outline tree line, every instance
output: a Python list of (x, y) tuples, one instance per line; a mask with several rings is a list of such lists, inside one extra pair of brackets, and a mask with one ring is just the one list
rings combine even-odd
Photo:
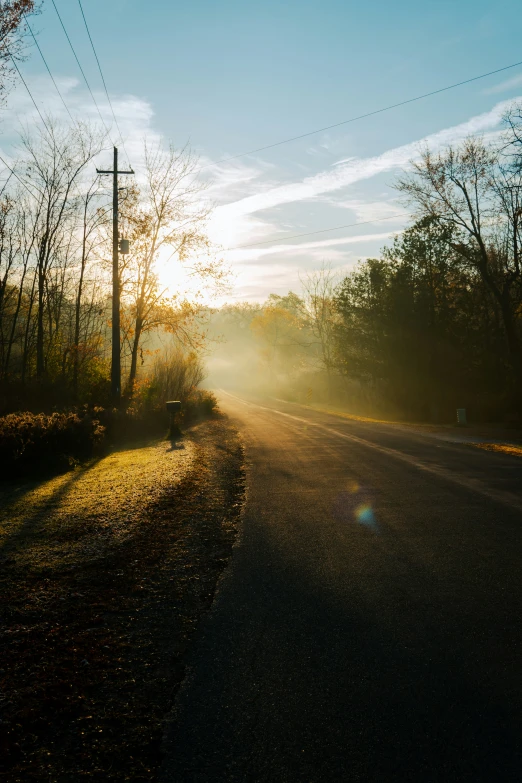
[[(20, 155), (0, 195), (0, 389), (4, 406), (11, 409), (22, 400), (28, 405), (63, 405), (86, 402), (108, 403), (111, 304), (110, 295), (112, 223), (111, 183), (96, 175), (95, 163), (108, 147), (105, 133), (83, 122), (67, 127), (47, 117), (44, 124), (20, 134)], [(121, 350), (125, 374), (124, 385), (127, 402), (135, 397), (139, 384), (138, 373), (156, 336), (163, 334), (163, 347), (192, 350), (198, 347), (197, 319), (201, 308), (196, 299), (186, 299), (161, 289), (157, 261), (168, 254), (171, 263), (191, 263), (192, 273), (199, 279), (218, 286), (226, 275), (206, 236), (205, 222), (210, 210), (203, 197), (204, 187), (195, 175), (197, 161), (188, 148), (178, 150), (145, 143), (139, 175), (128, 187), (122, 189), (120, 225), (130, 243), (130, 254), (120, 256), (120, 282), (122, 306)]]
[[(107, 130), (78, 120), (66, 125), (40, 112), (40, 122), (20, 129), (15, 160), (5, 165), (6, 178), (0, 190), (0, 413), (23, 409), (43, 410), (87, 403), (109, 404), (112, 216), (111, 182), (96, 174), (96, 164), (104, 163), (112, 146)], [(122, 359), (125, 405), (134, 404), (140, 396), (159, 394), (161, 386), (176, 387), (201, 380), (201, 298), (175, 294), (161, 287), (158, 262), (187, 265), (199, 286), (221, 287), (227, 275), (204, 231), (211, 207), (204, 195), (205, 186), (196, 176), (197, 161), (188, 147), (177, 149), (145, 141), (137, 168), (138, 174), (120, 194), (120, 228), (130, 243), (130, 253), (120, 256), (121, 323), (120, 350)], [(27, 17), (39, 13), (40, 5), (36, 0), (7, 0), (0, 5), (0, 103), (4, 104), (17, 77), (18, 65), (28, 54), (27, 40), (33, 40)]]
[[(245, 344), (252, 339), (259, 349), (242, 382), (255, 377), (258, 388), (275, 390), (299, 401), (315, 400), (344, 404), (364, 413), (383, 413), (443, 422), (455, 417), (455, 407), (466, 407), (475, 420), (519, 420), (522, 414), (522, 107), (514, 104), (504, 118), (503, 130), (489, 139), (470, 137), (460, 145), (435, 151), (424, 148), (395, 185), (414, 213), (413, 223), (384, 248), (379, 258), (367, 258), (341, 279), (327, 266), (303, 277), (301, 293), (282, 296), (271, 295), (265, 304), (225, 308), (216, 320), (216, 332), (220, 329), (238, 344), (238, 353), (246, 358)], [(226, 376), (226, 362), (215, 364), (214, 371)]]

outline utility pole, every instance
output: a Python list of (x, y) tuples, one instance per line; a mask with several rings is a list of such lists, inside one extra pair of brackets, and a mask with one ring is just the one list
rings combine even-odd
[(134, 170), (124, 171), (118, 171), (118, 149), (114, 147), (113, 171), (101, 170), (97, 169), (97, 174), (113, 174), (113, 252), (112, 275), (112, 346), (111, 369), (111, 396), (114, 405), (119, 406), (121, 398), (121, 366), (120, 343), (120, 290), (119, 267), (119, 238), (118, 215), (118, 174), (134, 174)]

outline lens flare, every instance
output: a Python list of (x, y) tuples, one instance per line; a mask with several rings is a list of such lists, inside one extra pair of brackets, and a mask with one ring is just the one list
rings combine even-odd
[(376, 520), (371, 506), (367, 504), (364, 504), (357, 507), (355, 511), (355, 516), (358, 522), (372, 528), (377, 528)]
[(367, 487), (360, 485), (355, 479), (349, 479), (346, 483), (346, 488), (340, 492), (335, 499), (332, 509), (332, 513), (335, 519), (341, 522), (352, 524), (356, 522), (377, 534), (381, 531), (373, 509), (373, 494)]

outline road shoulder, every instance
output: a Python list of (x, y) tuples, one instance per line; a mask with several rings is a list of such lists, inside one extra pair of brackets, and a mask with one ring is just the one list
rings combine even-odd
[(103, 776), (103, 780), (153, 781), (160, 761), (163, 724), (184, 674), (185, 657), (200, 617), (212, 604), (217, 582), (231, 555), (243, 496), (243, 452), (237, 433), (225, 417), (192, 427), (182, 443), (161, 442), (110, 456), (86, 469), (38, 484), (3, 488), (4, 514), (0, 521), (1, 586), (3, 594), (0, 687), (3, 693), (2, 742), (8, 764), (0, 769), (14, 781), (74, 779)]
[(471, 447), (522, 458), (522, 433), (518, 430), (510, 430), (497, 424), (460, 426), (454, 425), (396, 421), (360, 416), (330, 405), (293, 403), (283, 401), (296, 407), (332, 415), (356, 423), (380, 425), (404, 432), (451, 443), (467, 445)]

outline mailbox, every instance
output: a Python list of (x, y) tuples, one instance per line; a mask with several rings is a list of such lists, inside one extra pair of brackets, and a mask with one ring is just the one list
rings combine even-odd
[(181, 409), (181, 402), (179, 401), (167, 401), (166, 404), (167, 411), (171, 414), (178, 413)]

